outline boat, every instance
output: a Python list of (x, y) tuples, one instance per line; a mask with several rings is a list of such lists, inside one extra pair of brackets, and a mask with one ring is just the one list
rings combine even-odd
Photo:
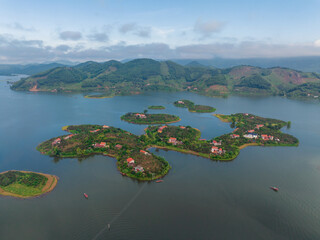
[(164, 181), (162, 180), (157, 180), (156, 183), (160, 183)]
[(279, 188), (275, 187), (271, 187), (269, 188), (276, 192), (280, 191), (279, 190)]
[(121, 172), (120, 173), (122, 176), (126, 176), (126, 174)]
[(88, 199), (88, 195), (85, 193), (83, 194), (86, 199)]

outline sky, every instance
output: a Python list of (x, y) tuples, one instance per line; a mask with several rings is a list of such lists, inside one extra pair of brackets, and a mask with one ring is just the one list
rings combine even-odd
[(91, 60), (96, 61), (106, 61), (112, 59), (120, 60), (138, 58), (171, 59), (209, 59), (217, 57), (222, 58), (262, 58), (308, 56), (320, 56), (320, 0), (269, 0), (265, 1), (253, 0), (160, 0), (59, 0), (53, 1), (27, 0), (0, 0), (0, 64), (7, 64), (19, 63), (24, 64), (67, 60), (71, 61), (80, 62)]

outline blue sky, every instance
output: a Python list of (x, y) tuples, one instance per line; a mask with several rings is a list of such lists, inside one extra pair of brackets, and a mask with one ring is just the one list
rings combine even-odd
[(211, 58), (215, 57), (236, 58), (309, 56), (320, 55), (320, 5), (320, 0), (270, 0), (266, 1), (240, 0), (211, 1), (205, 0), (192, 1), (168, 0), (157, 1), (153, 0), (60, 0), (56, 1), (22, 0), (0, 0), (0, 63), (18, 63), (41, 62), (59, 60), (84, 61), (89, 60), (105, 61), (111, 59), (122, 59), (144, 57), (149, 57), (159, 59), (182, 58)]

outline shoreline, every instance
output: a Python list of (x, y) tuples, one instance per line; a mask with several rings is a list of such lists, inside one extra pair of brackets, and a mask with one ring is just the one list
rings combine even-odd
[(221, 117), (222, 116), (226, 116), (223, 114), (211, 114), (216, 117), (221, 121), (225, 123), (230, 123), (230, 121)]
[(18, 198), (27, 199), (39, 197), (48, 193), (52, 191), (57, 186), (58, 180), (59, 179), (57, 176), (43, 173), (29, 171), (11, 170), (7, 170), (9, 171), (1, 172), (0, 175), (6, 173), (10, 171), (16, 171), (26, 173), (33, 173), (41, 175), (46, 177), (47, 178), (47, 182), (46, 183), (41, 190), (41, 193), (36, 195), (30, 196), (24, 196), (17, 194), (9, 192), (7, 192), (0, 187), (0, 195), (2, 196), (6, 196)]

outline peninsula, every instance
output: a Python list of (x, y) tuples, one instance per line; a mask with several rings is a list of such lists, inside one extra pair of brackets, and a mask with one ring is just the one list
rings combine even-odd
[(181, 120), (178, 116), (167, 114), (155, 114), (137, 113), (128, 113), (122, 116), (121, 115), (121, 120), (126, 121), (130, 123), (139, 124), (166, 124), (171, 123), (178, 122)]
[(175, 101), (174, 104), (176, 107), (187, 108), (190, 112), (203, 113), (208, 113), (215, 112), (216, 110), (216, 109), (210, 106), (202, 105), (195, 105), (192, 101), (186, 100), (177, 100), (179, 101)]
[(7, 171), (0, 174), (0, 195), (16, 197), (21, 198), (27, 198), (39, 196), (47, 193), (51, 191), (56, 187), (58, 180), (57, 176), (47, 174), (31, 172), (27, 171), (21, 171), (13, 170), (11, 171)]
[(51, 139), (40, 144), (37, 148), (41, 153), (55, 157), (84, 157), (93, 154), (102, 154), (116, 158), (119, 171), (124, 175), (141, 180), (151, 180), (163, 177), (169, 171), (170, 167), (169, 163), (164, 159), (149, 152), (148, 148), (153, 147), (166, 149), (200, 156), (214, 160), (227, 161), (235, 159), (243, 147), (256, 145), (265, 146), (298, 146), (299, 142), (298, 139), (288, 134), (282, 133), (280, 129), (289, 124), (284, 121), (256, 116), (251, 114), (243, 113), (228, 115), (215, 115), (225, 122), (231, 122), (231, 127), (234, 128), (233, 132), (208, 140), (200, 138), (202, 132), (189, 126), (170, 126), (166, 125), (150, 126), (145, 129), (145, 135), (138, 136), (118, 128), (111, 127), (106, 125), (89, 125), (67, 126), (62, 129), (70, 133), (69, 135), (61, 136)]

